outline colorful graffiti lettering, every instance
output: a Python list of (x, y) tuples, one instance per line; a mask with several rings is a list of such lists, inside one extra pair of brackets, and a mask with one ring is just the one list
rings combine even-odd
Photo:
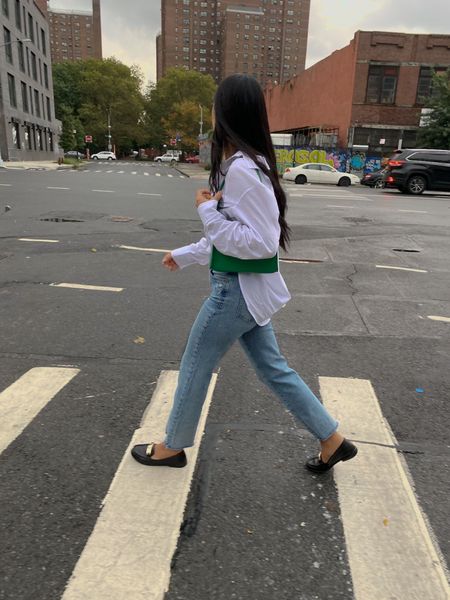
[(349, 150), (340, 149), (326, 150), (310, 148), (299, 148), (275, 147), (276, 158), (279, 172), (283, 173), (287, 167), (295, 166), (307, 163), (325, 163), (343, 172), (349, 171), (360, 173), (364, 171), (366, 173), (377, 171), (381, 168), (382, 160), (380, 157), (366, 156), (366, 152), (353, 152)]

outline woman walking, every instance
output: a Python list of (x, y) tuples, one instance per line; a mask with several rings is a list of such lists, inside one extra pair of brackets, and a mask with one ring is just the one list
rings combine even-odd
[(315, 472), (328, 472), (337, 462), (349, 460), (357, 454), (357, 448), (337, 431), (337, 423), (295, 371), (289, 367), (278, 347), (270, 319), (291, 297), (279, 271), (278, 250), (287, 248), (290, 230), (285, 220), (286, 196), (279, 182), (263, 93), (257, 81), (246, 75), (231, 75), (219, 85), (214, 101), (210, 185), (210, 190), (202, 189), (197, 192), (196, 204), (206, 235), (198, 242), (175, 250), (164, 256), (163, 265), (172, 271), (194, 264), (210, 265), (211, 294), (204, 303), (193, 325), (181, 363), (177, 387), (164, 442), (136, 445), (132, 450), (133, 457), (141, 463), (150, 466), (184, 467), (187, 462), (184, 449), (193, 445), (196, 431), (212, 373), (220, 360), (236, 340), (240, 342), (258, 375), (320, 442), (321, 453), (307, 461), (306, 467)]

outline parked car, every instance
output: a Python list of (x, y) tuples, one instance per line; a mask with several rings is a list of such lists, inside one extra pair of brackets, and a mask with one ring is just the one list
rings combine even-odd
[(283, 179), (293, 181), (297, 184), (315, 183), (330, 184), (341, 186), (348, 186), (360, 183), (360, 178), (353, 174), (341, 172), (327, 164), (323, 163), (308, 163), (293, 167), (287, 167), (282, 177)]
[(107, 151), (101, 151), (97, 153), (92, 155), (91, 154), (91, 159), (96, 160), (116, 160), (116, 156), (113, 152)]
[(396, 188), (402, 192), (417, 195), (422, 194), (425, 190), (436, 191), (450, 191), (450, 150), (428, 149), (408, 149), (397, 153), (388, 161), (387, 170), (384, 179), (387, 188)]
[(157, 155), (154, 159), (155, 162), (164, 162), (172, 164), (176, 162), (179, 162), (179, 155), (175, 155), (171, 153), (165, 153), (165, 154), (158, 156)]
[(188, 163), (195, 164), (193, 163), (198, 164), (199, 162), (199, 156), (197, 155), (193, 155), (195, 156), (188, 156), (185, 158), (185, 162)]
[(64, 157), (69, 158), (79, 159), (80, 160), (85, 159), (85, 155), (83, 153), (76, 151), (68, 151), (64, 153)]
[(387, 171), (385, 168), (379, 170), (372, 173), (368, 173), (363, 176), (360, 183), (367, 186), (377, 188), (383, 188), (385, 185), (384, 180), (384, 176)]

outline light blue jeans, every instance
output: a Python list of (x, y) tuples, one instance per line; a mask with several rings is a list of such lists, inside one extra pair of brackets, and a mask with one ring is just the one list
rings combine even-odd
[(261, 380), (284, 402), (286, 406), (318, 440), (326, 440), (336, 431), (338, 424), (329, 414), (322, 404), (296, 372), (288, 366), (285, 358), (281, 355), (271, 323), (260, 327), (249, 312), (240, 289), (238, 275), (234, 273), (221, 273), (211, 271), (211, 294), (204, 303), (192, 327), (181, 363), (178, 382), (173, 405), (167, 424), (165, 446), (172, 449), (182, 449), (193, 445), (196, 431), (212, 373), (219, 362), (236, 340), (240, 342)]

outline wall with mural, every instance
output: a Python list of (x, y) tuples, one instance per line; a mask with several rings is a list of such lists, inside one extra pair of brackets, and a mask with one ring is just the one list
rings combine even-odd
[(275, 149), (278, 171), (282, 174), (287, 167), (308, 163), (325, 163), (343, 172), (350, 172), (358, 174), (369, 173), (379, 170), (384, 162), (384, 158), (373, 156), (369, 156), (365, 152), (340, 149), (327, 150), (310, 148), (297, 148), (276, 146)]

